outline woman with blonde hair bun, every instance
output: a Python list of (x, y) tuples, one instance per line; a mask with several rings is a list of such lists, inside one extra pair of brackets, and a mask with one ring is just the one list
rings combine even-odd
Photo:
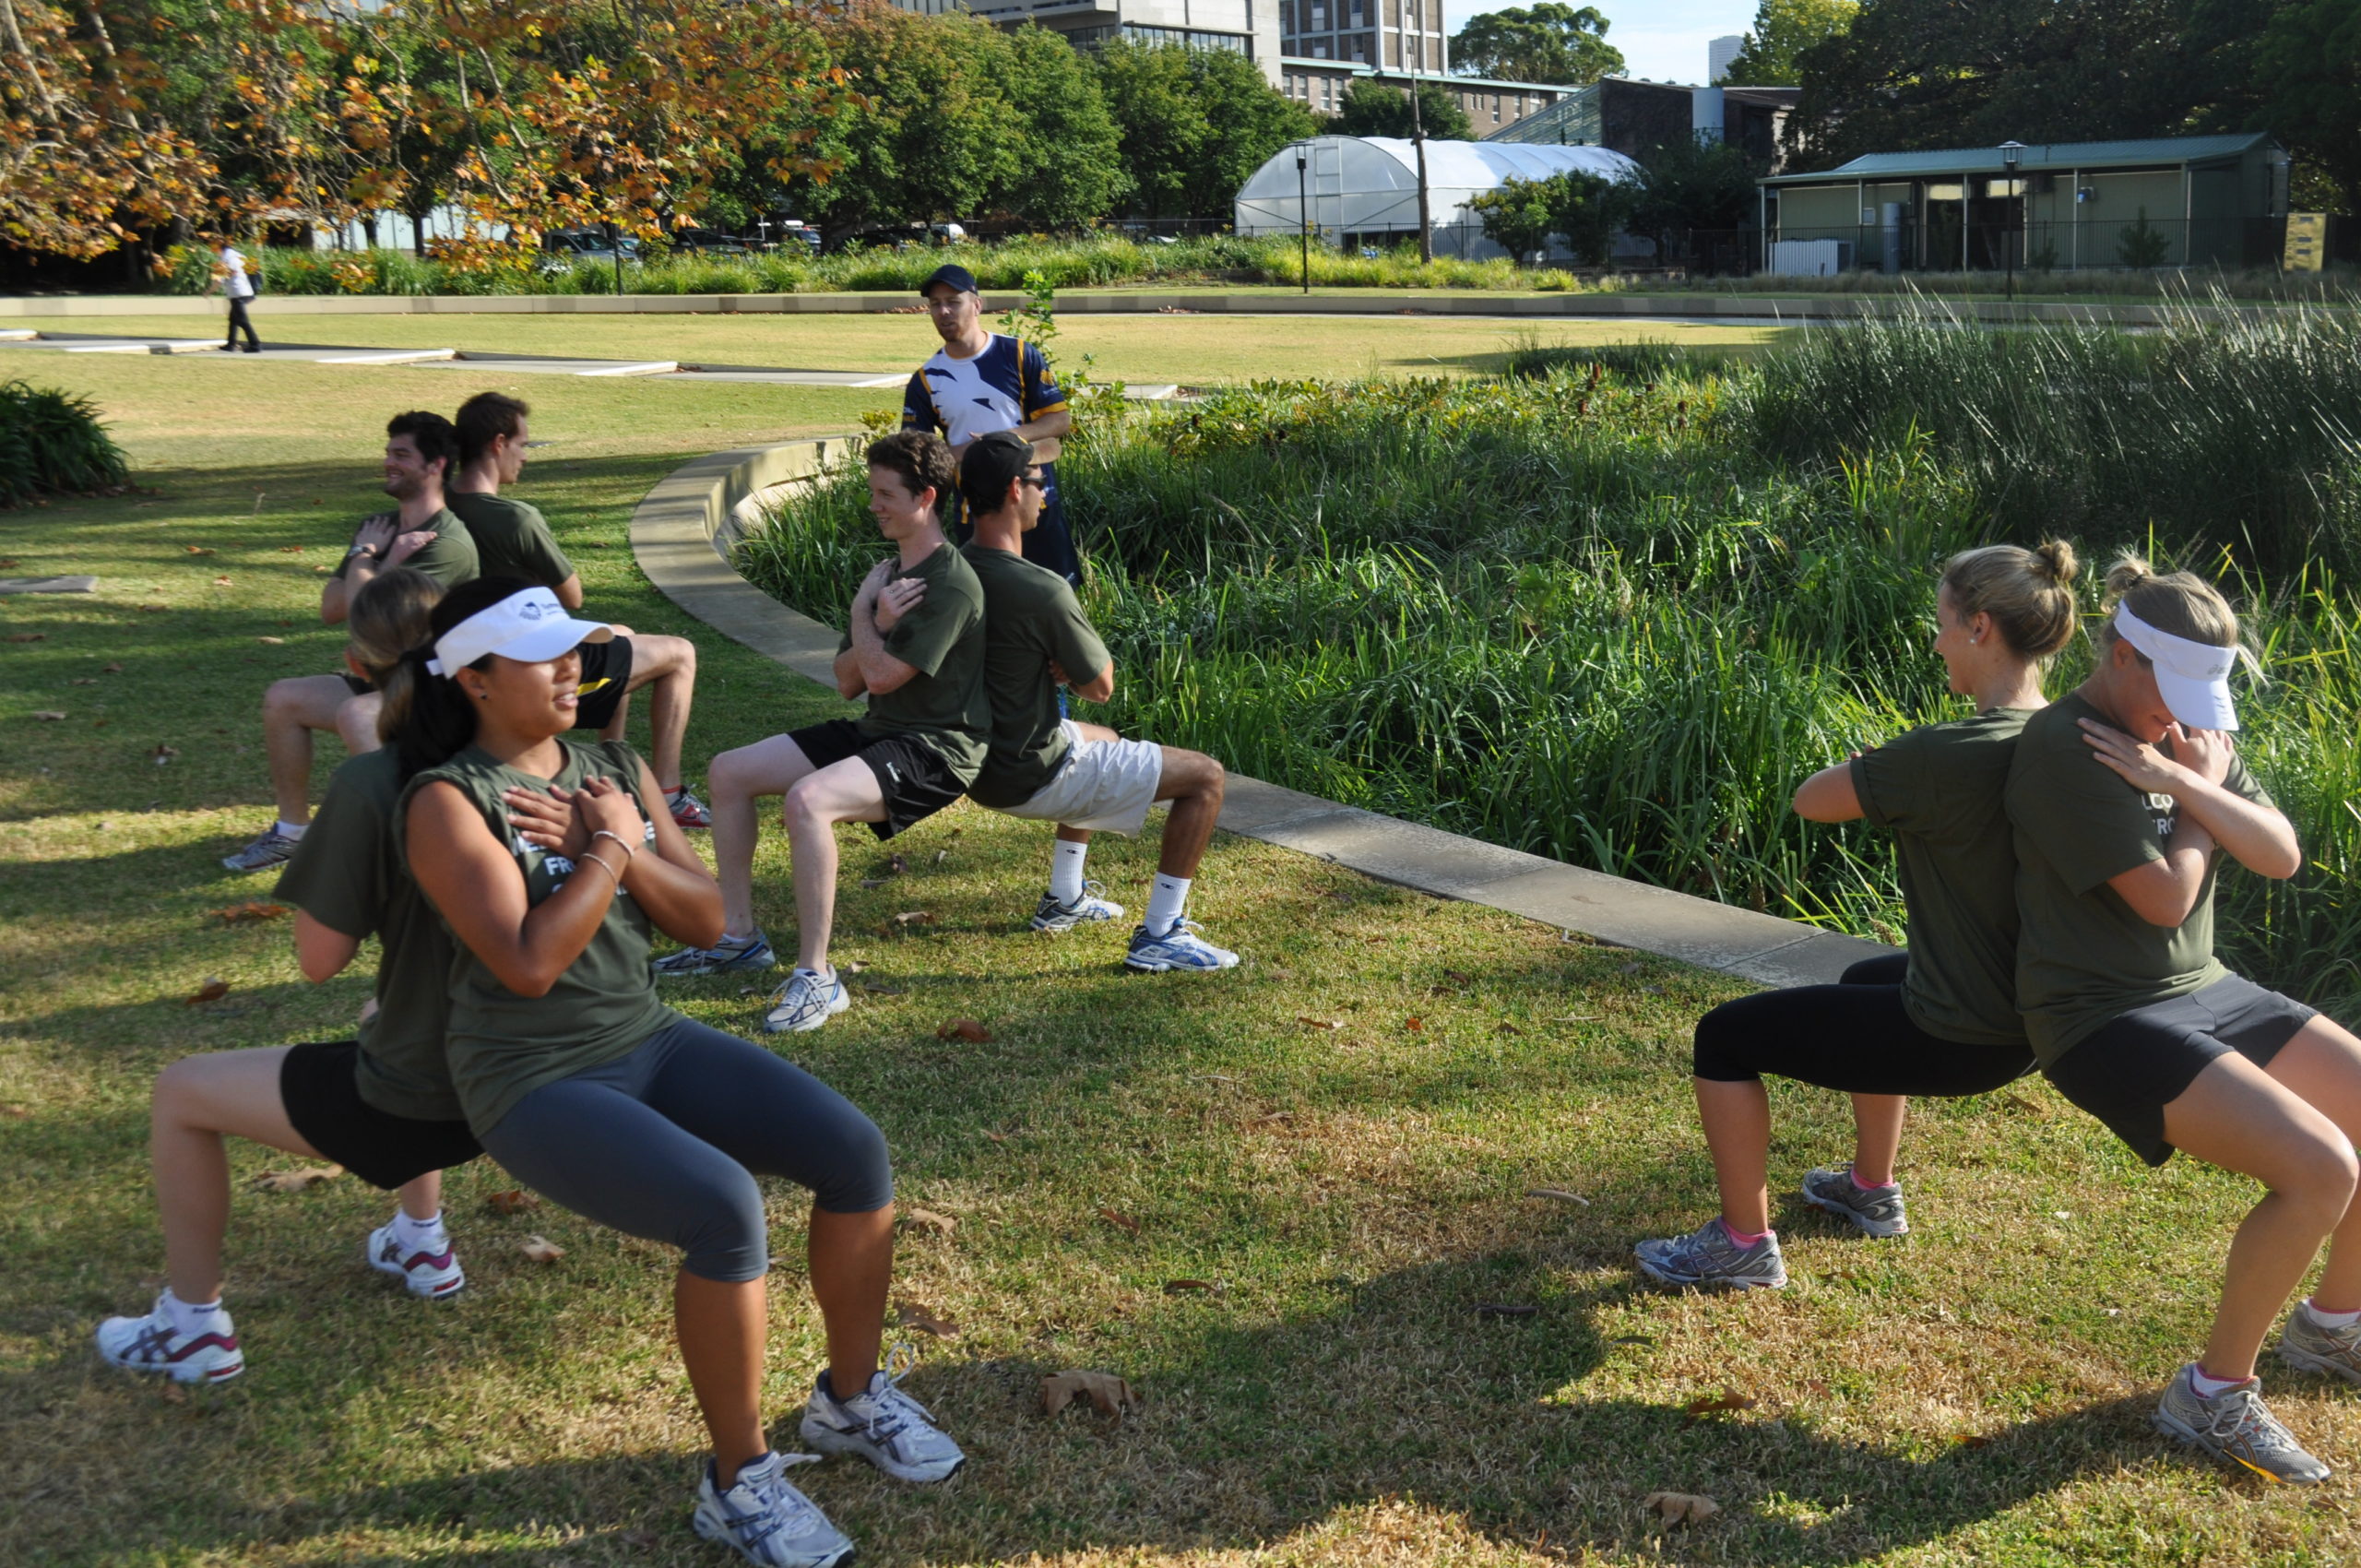
[(2356, 1165), (2352, 1135), (2361, 1125), (2361, 1040), (2311, 1008), (2231, 974), (2214, 956), (2213, 903), (2221, 852), (2264, 877), (2288, 878), (2301, 863), (2294, 829), (2236, 754), (2229, 673), (2241, 661), (2253, 668), (2232, 609), (2210, 583), (2188, 572), (2161, 574), (2128, 553), (2108, 571), (2109, 620), (2095, 631), (2096, 667), (2085, 683), (2026, 724), (2005, 795), (2019, 862), (2018, 999), (2043, 1073), (2070, 1101), (2102, 1120), (2149, 1165), (2163, 1165), (2177, 1146), (2209, 1163), (2260, 1180), (2269, 1190), (2236, 1230), (2216, 1319), (2201, 1355), (2172, 1377), (2153, 1418), (2161, 1431), (2272, 1480), (2308, 1484), (2331, 1474), (2263, 1406), (2254, 1368), (2270, 1326), (2329, 1238), (2329, 1260), (2313, 1295), (2289, 1315), (2278, 1349), (2292, 1365), (2361, 1384), (2361, 1210), (2352, 1207)]
[(1690, 1235), (1642, 1241), (1635, 1252), (1643, 1272), (1666, 1285), (1778, 1289), (1787, 1280), (1777, 1236), (1770, 1227), (1766, 1171), (1771, 1121), (1764, 1073), (1852, 1094), (1857, 1134), (1854, 1160), (1806, 1175), (1800, 1196), (1873, 1237), (1902, 1235), (1909, 1227), (1894, 1170), (1907, 1095), (1954, 1097), (1987, 1092), (2030, 1071), (2034, 1061), (2016, 1011), (2013, 981), (2017, 918), (2009, 829), (2000, 803), (2019, 733), (2044, 703), (2041, 666), (2074, 635), (2076, 560), (2070, 545), (2051, 540), (2035, 551), (1999, 544), (1953, 556), (1938, 584), (1936, 653), (1945, 663), (1952, 691), (1975, 701), (1973, 717), (1927, 725), (1814, 775), (1797, 790), (1795, 810), (1815, 822), (1866, 820), (1893, 834), (1910, 934), (1907, 954), (1856, 963), (1838, 983), (1760, 993), (1714, 1009), (1696, 1027), (1693, 1071), (1698, 1108), (1720, 1188), (1721, 1214)]

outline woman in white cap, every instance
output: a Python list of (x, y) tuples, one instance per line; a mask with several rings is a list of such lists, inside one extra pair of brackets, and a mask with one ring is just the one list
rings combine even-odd
[(2289, 1316), (2278, 1350), (2293, 1365), (2361, 1384), (2361, 1208), (2351, 1206), (2356, 1170), (2352, 1134), (2361, 1127), (2361, 1041), (2311, 1008), (2233, 975), (2214, 958), (2213, 909), (2218, 850), (2264, 877), (2288, 878), (2301, 863), (2294, 830), (2236, 754), (2229, 672), (2247, 654), (2233, 610), (2211, 585), (2186, 571), (2161, 575), (2127, 554), (2106, 575), (2111, 617), (2096, 633), (2097, 668), (2081, 687), (2030, 719), (2022, 732), (2005, 796), (2019, 864), (2018, 1004), (2042, 1070), (2066, 1097), (2104, 1122), (2150, 1165), (2163, 1165), (2175, 1147), (2267, 1185), (2233, 1241), (2219, 1311), (2201, 1356), (2173, 1377), (2154, 1416), (2161, 1431), (2277, 1481), (2319, 1482), (2331, 1473), (2268, 1410), (2260, 1396), (2255, 1363), (2272, 1324), (2331, 1236), (2330, 1259), (2313, 1295)]
[[(892, 1175), (884, 1140), (867, 1117), (822, 1082), (760, 1047), (687, 1019), (657, 999), (647, 954), (651, 927), (689, 944), (711, 944), (723, 922), (718, 887), (670, 815), (650, 769), (622, 742), (561, 740), (575, 723), (579, 644), (611, 636), (609, 627), (571, 619), (550, 590), (509, 579), (481, 579), (456, 589), (436, 608), (433, 647), (414, 652), (386, 686), (385, 719), (410, 780), (397, 815), (411, 873), (464, 950), (451, 969), (447, 1060), (460, 1102), (482, 1146), (526, 1185), (591, 1219), (682, 1250), (674, 1298), (678, 1344), (713, 1444), (693, 1520), (696, 1531), (769, 1568), (828, 1568), (853, 1547), (794, 1486), (765, 1438), (760, 1409), (770, 1254), (760, 1176), (780, 1176), (813, 1191), (808, 1262), (830, 1355), (802, 1417), (802, 1439), (823, 1452), (858, 1454), (902, 1481), (939, 1481), (959, 1467), (962, 1452), (877, 1364), (892, 1261)], [(553, 852), (511, 831), (509, 791), (547, 790), (572, 802), (572, 827)]]

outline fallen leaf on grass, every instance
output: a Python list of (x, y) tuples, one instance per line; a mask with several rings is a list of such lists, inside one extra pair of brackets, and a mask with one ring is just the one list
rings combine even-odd
[(1332, 1030), (1343, 1027), (1343, 1020), (1322, 1019), (1307, 1016), (1299, 1016), (1299, 1023), (1311, 1028), (1322, 1030)]
[(552, 1264), (565, 1256), (565, 1251), (540, 1235), (528, 1235), (520, 1244), (520, 1251), (528, 1260), (540, 1264)]
[(102, 668), (101, 674), (121, 673), (124, 668), (119, 662), (112, 662)]
[(14, 1119), (24, 1119), (29, 1117), (30, 1113), (29, 1108), (20, 1104), (9, 1103), (0, 1103), (0, 1117)]
[(1719, 1397), (1701, 1396), (1691, 1400), (1685, 1408), (1685, 1414), (1693, 1419), (1711, 1414), (1743, 1411), (1754, 1408), (1759, 1401), (1750, 1396), (1740, 1394), (1732, 1389), (1726, 1389)]
[(287, 642), (285, 638), (274, 636), (260, 636), (255, 639), (259, 644), (272, 646), (282, 646)]
[(14, 643), (30, 643), (46, 640), (46, 634), (35, 633), (10, 634), (6, 640)]
[(1976, 1449), (1987, 1446), (1992, 1440), (1989, 1435), (1977, 1433), (1959, 1433), (1952, 1436), (1952, 1441), (1956, 1443), (1968, 1448)]
[(955, 1324), (937, 1316), (925, 1307), (908, 1303), (896, 1310), (896, 1324), (942, 1338), (957, 1337), (960, 1331)]
[(1133, 1236), (1141, 1235), (1141, 1227), (1136, 1221), (1110, 1207), (1102, 1206), (1097, 1210), (1100, 1217)]
[(1643, 1500), (1643, 1508), (1655, 1514), (1667, 1524), (1682, 1525), (1700, 1523), (1720, 1511), (1718, 1504), (1711, 1497), (1670, 1491), (1658, 1491), (1648, 1494)]
[(973, 1043), (984, 1043), (991, 1041), (992, 1036), (979, 1021), (965, 1016), (945, 1022), (937, 1028), (937, 1039), (948, 1040), (955, 1038)]
[(180, 754), (178, 749), (166, 744), (160, 743), (148, 754), (152, 762), (158, 766), (166, 766)]
[(1489, 1318), (1525, 1317), (1536, 1315), (1539, 1310), (1536, 1305), (1529, 1304), (1496, 1302), (1479, 1302), (1475, 1309), (1477, 1316)]
[(285, 1194), (298, 1193), (341, 1176), (344, 1172), (341, 1166), (331, 1165), (286, 1170), (263, 1171), (252, 1180), (251, 1186), (259, 1191)]
[(184, 1404), (189, 1398), (185, 1385), (175, 1381), (166, 1380), (160, 1390), (159, 1396), (163, 1403)]
[(1176, 1278), (1166, 1282), (1163, 1288), (1164, 1293), (1170, 1295), (1204, 1292), (1220, 1293), (1225, 1288), (1216, 1282), (1193, 1278)]
[(195, 556), (204, 556), (216, 554), (216, 551), (210, 548), (196, 546), (192, 544), (184, 547), (188, 554)]
[(946, 1237), (954, 1233), (957, 1223), (954, 1218), (925, 1208), (913, 1206), (901, 1211), (901, 1218), (913, 1225), (930, 1229)]
[(58, 721), (65, 719), (68, 716), (66, 712), (55, 710), (34, 710), (30, 716), (37, 720), (49, 721)]
[(1495, 1025), (1495, 1033), (1512, 1036), (1522, 1036), (1524, 1031), (1512, 1024), (1502, 1021)]
[(215, 586), (228, 587), (232, 585), (232, 579), (227, 576), (219, 576), (213, 581)]
[(141, 612), (169, 612), (172, 608), (169, 604), (156, 603), (143, 603), (137, 607)]
[(1086, 1399), (1102, 1414), (1119, 1420), (1125, 1409), (1140, 1408), (1145, 1399), (1124, 1380), (1112, 1374), (1096, 1372), (1070, 1371), (1044, 1377), (1042, 1387), (1045, 1416), (1053, 1418), (1075, 1399)]
[(1423, 1024), (1420, 1018), (1413, 1016), (1406, 1019), (1406, 1028), (1412, 1031), (1422, 1031)]
[(286, 905), (251, 901), (213, 910), (210, 915), (227, 924), (258, 923), (280, 918), (290, 912)]
[(291, 553), (301, 553), (304, 552), (304, 546), (299, 545), (284, 545), (279, 547), (279, 552)]
[(486, 1206), (497, 1215), (509, 1216), (532, 1211), (541, 1206), (542, 1200), (536, 1194), (520, 1189), (496, 1192), (486, 1198)]
[(1570, 1202), (1584, 1207), (1590, 1206), (1590, 1199), (1568, 1190), (1553, 1187), (1540, 1187), (1527, 1190), (1525, 1195), (1530, 1198), (1540, 1198)]
[(922, 925), (930, 926), (937, 922), (935, 915), (931, 910), (915, 910), (897, 913), (880, 929), (887, 934), (892, 934), (896, 930)]
[(192, 1005), (217, 1001), (226, 996), (231, 989), (228, 983), (218, 977), (208, 977), (197, 991), (184, 1000), (185, 1004)]

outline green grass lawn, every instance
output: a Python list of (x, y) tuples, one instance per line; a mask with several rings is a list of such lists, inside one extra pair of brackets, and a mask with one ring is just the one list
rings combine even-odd
[[(1055, 350), (1061, 367), (1079, 367), (1085, 354), (1096, 355), (1090, 373), (1098, 380), (1196, 385), (1277, 376), (1345, 378), (1376, 374), (1459, 374), (1497, 368), (1511, 343), (1593, 344), (1657, 341), (1701, 347), (1748, 347), (1774, 340), (1782, 328), (1608, 319), (1533, 322), (1406, 316), (1323, 317), (1195, 315), (1101, 316), (1070, 314), (1062, 318)], [(908, 373), (935, 350), (940, 340), (923, 315), (270, 315), (266, 304), (255, 311), (265, 340), (397, 348), (422, 347), (807, 369)], [(216, 331), (201, 317), (28, 318), (18, 325), (60, 332), (195, 338)], [(343, 374), (394, 375), (440, 386), (458, 372), (427, 369), (329, 367)], [(0, 368), (51, 362), (47, 355), (0, 358)], [(657, 390), (666, 395), (691, 389), (667, 384)]]
[[(960, 1479), (914, 1492), (842, 1461), (795, 1477), (878, 1563), (1251, 1564), (2286, 1564), (2353, 1561), (2352, 1484), (2271, 1493), (2181, 1457), (2144, 1429), (2153, 1389), (2199, 1338), (2243, 1183), (2180, 1163), (2152, 1176), (2043, 1086), (1922, 1110), (1906, 1149), (1916, 1234), (1868, 1244), (1791, 1201), (1778, 1212), (1797, 1284), (1779, 1294), (1721, 1301), (1643, 1290), (1626, 1263), (1631, 1241), (1702, 1220), (1711, 1191), (1685, 1081), (1688, 1024), (1734, 983), (1226, 836), (1216, 840), (1193, 912), (1247, 963), (1225, 977), (1123, 976), (1120, 932), (1025, 933), (1049, 854), (1045, 830), (960, 806), (907, 836), (899, 876), (864, 835), (848, 834), (838, 959), (862, 963), (855, 1008), (786, 1050), (872, 1113), (893, 1141), (902, 1198), (955, 1218), (952, 1233), (906, 1228), (894, 1301), (951, 1320), (910, 1382), (973, 1455)], [(145, 1165), (146, 1093), (155, 1070), (185, 1052), (343, 1036), (368, 980), (302, 983), (284, 924), (226, 926), (210, 912), (270, 892), (215, 865), (268, 818), (256, 702), (270, 677), (331, 668), (339, 640), (314, 618), (318, 575), (374, 499), (377, 429), (414, 386), (448, 406), (487, 379), (82, 359), (40, 362), (42, 377), (99, 397), (139, 464), (139, 493), (0, 516), (9, 573), (96, 572), (99, 594), (0, 601), (0, 1167), (10, 1174), (0, 1231), (0, 1563), (723, 1564), (686, 1526), (702, 1440), (669, 1336), (670, 1258), (555, 1210), (502, 1218), (485, 1199), (512, 1182), (484, 1161), (452, 1177), (447, 1206), (472, 1288), (447, 1306), (420, 1304), (361, 1265), (358, 1243), (390, 1203), (348, 1178), (294, 1195), (238, 1194), (228, 1286), (250, 1369), (232, 1384), (178, 1394), (103, 1367), (88, 1344), (100, 1316), (146, 1307), (161, 1264)], [(848, 423), (860, 398), (533, 381), (542, 453), (526, 485), (585, 569), (592, 610), (650, 630), (693, 631), (631, 564), (628, 508), (686, 453)], [(821, 690), (708, 634), (690, 760), (842, 709)], [(818, 1360), (818, 1318), (802, 1289), (798, 1194), (777, 1190), (772, 1408), (791, 1415)], [(2361, 1465), (2361, 1403), (2342, 1387), (2268, 1371), (2275, 1407), (2332, 1464)], [(1843, 1157), (1848, 1122), (1835, 1096), (1777, 1089), (1779, 1178)], [(1119, 1372), (1148, 1399), (1129, 1420), (1038, 1415), (1039, 1376), (1074, 1367)], [(1135, 905), (1154, 867), (1155, 836), (1095, 849), (1092, 873)], [(679, 993), (695, 1016), (745, 1029), (760, 999), (719, 978)], [(1662, 1532), (1640, 1505), (1659, 1488), (1710, 1494), (1724, 1511), (1703, 1526)], [(757, 866), (761, 909), (775, 934), (792, 925), (777, 837)], [(1754, 1406), (1692, 1420), (1685, 1408), (1728, 1389)], [(554, 1265), (520, 1255), (528, 1231), (568, 1249)], [(981, 1020), (988, 1043), (938, 1039), (955, 1017)], [(241, 1148), (241, 1179), (286, 1159)], [(184, 1004), (212, 976), (227, 997)]]

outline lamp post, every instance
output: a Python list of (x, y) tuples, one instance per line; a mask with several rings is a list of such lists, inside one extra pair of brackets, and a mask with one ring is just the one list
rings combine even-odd
[[(1423, 67), (1425, 37), (1422, 7), (1413, 5), (1405, 9), (1418, 33), (1418, 64), (1409, 67), (1414, 146), (1416, 150), (1420, 262), (1425, 265), (1432, 262), (1432, 235), (1425, 144), (1420, 101), (1419, 69)], [(1409, 65), (1406, 47), (1406, 65)]]
[(1309, 242), (1311, 224), (1307, 190), (1308, 144), (1299, 142), (1294, 147), (1296, 166), (1299, 172), (1299, 222), (1301, 256), (1300, 279), (1302, 294), (1309, 294)]
[[(2025, 145), (2012, 139), (2000, 145), (1999, 150), (2005, 167), (2012, 211), (2022, 212), (2022, 197), (2017, 174), (2019, 165)], [(2013, 304), (2014, 246), (2011, 243), (2009, 227), (2004, 220), (2002, 239), (2007, 277), (2007, 299)]]

